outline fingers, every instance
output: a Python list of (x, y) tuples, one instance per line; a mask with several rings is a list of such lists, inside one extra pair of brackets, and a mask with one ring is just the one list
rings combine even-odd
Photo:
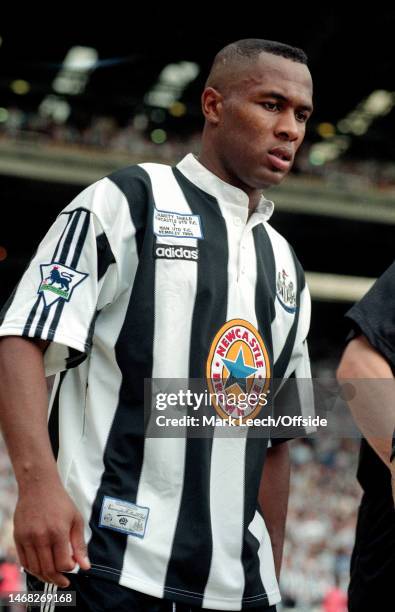
[(60, 538), (55, 541), (53, 547), (53, 551), (55, 566), (59, 571), (65, 572), (69, 572), (73, 570), (77, 562), (72, 558), (72, 550), (69, 541), (65, 539)]
[(45, 580), (45, 582), (53, 583), (60, 587), (67, 587), (70, 585), (70, 581), (58, 571), (57, 566), (54, 560), (52, 548), (48, 545), (41, 548), (39, 552), (39, 560), (41, 568), (41, 573)]
[(89, 570), (91, 566), (87, 553), (87, 549), (84, 538), (84, 524), (81, 515), (77, 515), (72, 525), (70, 533), (70, 540), (72, 548), (73, 556), (75, 560), (79, 565), (81, 569), (85, 570)]
[(27, 561), (23, 548), (23, 546), (16, 541), (14, 536), (14, 538), (16, 547), (19, 561), (19, 563), (22, 567), (27, 569)]
[(41, 572), (41, 567), (39, 561), (39, 559), (33, 544), (29, 542), (24, 544), (23, 549), (24, 557), (26, 561), (25, 568), (28, 572), (39, 578), (42, 582), (46, 582)]
[(36, 533), (20, 538), (16, 537), (15, 540), (19, 556), (22, 564), (25, 569), (43, 582), (53, 583), (60, 587), (64, 588), (69, 586), (70, 582), (67, 577), (62, 574), (63, 571), (71, 571), (75, 566), (75, 562), (71, 557), (67, 530), (63, 533)]

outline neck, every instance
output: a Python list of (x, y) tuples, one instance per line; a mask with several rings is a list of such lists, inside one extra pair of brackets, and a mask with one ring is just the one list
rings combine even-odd
[(215, 175), (225, 182), (244, 191), (248, 195), (249, 199), (248, 209), (249, 209), (248, 218), (254, 212), (262, 196), (262, 191), (260, 190), (249, 187), (243, 183), (240, 179), (231, 176), (226, 170), (218, 157), (213, 152), (213, 147), (206, 147), (202, 142), (202, 148), (198, 158), (199, 162)]

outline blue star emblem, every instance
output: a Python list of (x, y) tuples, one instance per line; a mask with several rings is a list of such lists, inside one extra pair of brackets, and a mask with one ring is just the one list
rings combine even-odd
[(242, 348), (240, 348), (237, 356), (236, 360), (232, 360), (224, 358), (222, 360), (225, 366), (229, 372), (229, 376), (226, 381), (226, 389), (234, 384), (238, 384), (242, 390), (246, 391), (246, 381), (245, 379), (253, 374), (257, 371), (257, 368), (252, 367), (245, 364), (243, 354)]

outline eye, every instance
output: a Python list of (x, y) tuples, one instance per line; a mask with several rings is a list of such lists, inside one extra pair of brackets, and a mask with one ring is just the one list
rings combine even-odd
[(297, 112), (296, 115), (297, 120), (303, 123), (306, 123), (308, 119), (309, 118), (307, 114), (302, 112)]
[(266, 109), (271, 111), (278, 110), (280, 106), (278, 103), (272, 102), (264, 102), (263, 105)]

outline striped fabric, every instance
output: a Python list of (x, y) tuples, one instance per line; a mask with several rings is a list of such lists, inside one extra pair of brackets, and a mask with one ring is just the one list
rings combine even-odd
[[(270, 606), (280, 601), (270, 540), (257, 499), (268, 440), (249, 436), (247, 427), (239, 436), (218, 435), (216, 428), (210, 437), (149, 438), (144, 435), (144, 379), (205, 379), (207, 359), (215, 336), (228, 321), (244, 321), (260, 336), (268, 355), (267, 370), (275, 378), (310, 376), (306, 339), (310, 320), (310, 299), (302, 269), (291, 247), (268, 223), (274, 204), (263, 197), (255, 212), (248, 219), (248, 197), (243, 191), (220, 180), (189, 154), (175, 168), (159, 164), (143, 164), (122, 169), (88, 187), (58, 216), (1, 315), (0, 335), (20, 335), (51, 340), (45, 356), (47, 374), (57, 374), (49, 409), (49, 433), (63, 483), (85, 518), (85, 533), (93, 573), (153, 596), (211, 609), (229, 610)], [(139, 533), (111, 527), (111, 509), (124, 502), (139, 513), (144, 529)], [(57, 296), (44, 276), (55, 269), (74, 277), (70, 295), (47, 304)], [(303, 398), (303, 411), (310, 412), (309, 398)]]

